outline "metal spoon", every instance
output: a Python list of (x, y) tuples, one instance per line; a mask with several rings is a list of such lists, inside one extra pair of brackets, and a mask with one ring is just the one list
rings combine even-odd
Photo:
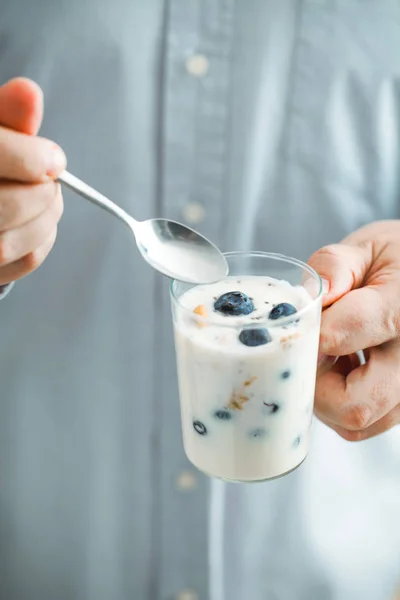
[(128, 226), (135, 237), (138, 248), (144, 258), (152, 267), (171, 278), (194, 284), (207, 283), (212, 283), (225, 277), (228, 272), (228, 265), (225, 258), (215, 245), (198, 233), (182, 224), (164, 219), (151, 219), (141, 222), (137, 221), (113, 202), (67, 171), (65, 171), (58, 177), (58, 181), (86, 199), (104, 209), (120, 219)]

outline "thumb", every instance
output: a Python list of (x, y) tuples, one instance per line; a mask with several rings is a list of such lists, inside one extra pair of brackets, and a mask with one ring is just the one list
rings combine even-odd
[(16, 78), (8, 82), (0, 87), (0, 125), (29, 135), (36, 135), (41, 125), (43, 114), (43, 94), (41, 88), (34, 82), (25, 78)]
[(361, 286), (371, 263), (372, 257), (367, 247), (342, 243), (326, 246), (322, 248), (312, 255), (308, 262), (311, 267), (320, 275), (324, 283), (325, 293), (323, 300), (323, 307), (327, 307), (350, 291)]

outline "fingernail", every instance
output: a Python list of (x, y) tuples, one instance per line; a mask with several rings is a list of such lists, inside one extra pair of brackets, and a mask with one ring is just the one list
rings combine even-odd
[(323, 278), (322, 279), (322, 284), (323, 294), (326, 295), (329, 293), (330, 287), (330, 282), (327, 280)]
[(50, 177), (54, 177), (64, 170), (66, 166), (66, 158), (64, 153), (59, 146), (55, 144), (51, 144), (49, 148), (48, 153), (46, 159), (46, 172)]
[(320, 376), (329, 372), (336, 362), (337, 361), (337, 357), (330, 356), (323, 353), (319, 352), (318, 356), (317, 371), (317, 376)]
[(319, 343), (319, 352), (325, 355), (329, 345), (329, 339), (321, 330), (320, 334)]

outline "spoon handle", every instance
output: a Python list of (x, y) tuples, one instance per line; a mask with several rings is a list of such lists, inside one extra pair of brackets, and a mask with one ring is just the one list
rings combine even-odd
[(65, 170), (58, 176), (58, 181), (84, 198), (96, 205), (112, 214), (121, 220), (132, 229), (138, 223), (120, 207), (106, 197), (84, 182)]

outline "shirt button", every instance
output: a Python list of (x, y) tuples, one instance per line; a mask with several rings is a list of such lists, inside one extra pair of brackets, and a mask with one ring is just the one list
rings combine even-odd
[(193, 472), (189, 471), (182, 471), (177, 478), (176, 484), (178, 489), (181, 491), (188, 491), (194, 489), (197, 483), (196, 478)]
[(188, 590), (183, 590), (176, 596), (176, 600), (198, 600), (198, 595), (192, 590), (186, 589)]
[(205, 210), (203, 206), (198, 203), (195, 202), (186, 204), (183, 208), (182, 213), (183, 217), (188, 224), (196, 225), (200, 223), (204, 220), (205, 216)]
[(200, 78), (204, 76), (208, 73), (209, 67), (209, 62), (206, 56), (199, 54), (195, 54), (187, 58), (186, 63), (186, 68), (189, 74)]

